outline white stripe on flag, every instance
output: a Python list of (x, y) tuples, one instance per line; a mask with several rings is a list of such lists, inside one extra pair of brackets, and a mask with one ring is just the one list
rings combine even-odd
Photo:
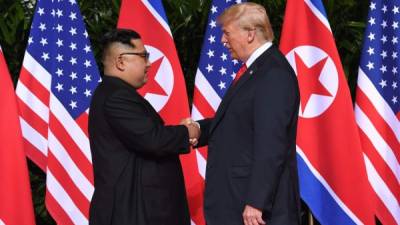
[(48, 124), (49, 118), (49, 110), (48, 106), (41, 101), (35, 94), (31, 92), (31, 90), (27, 88), (23, 82), (19, 81), (17, 86), (16, 93), (20, 100), (24, 102), (28, 107), (44, 121)]
[(198, 169), (199, 174), (201, 175), (203, 179), (205, 179), (206, 171), (206, 166), (207, 162), (205, 158), (201, 155), (197, 149), (194, 151), (196, 152), (196, 156)]
[(321, 175), (313, 166), (305, 154), (302, 150), (297, 144), (296, 146), (296, 150), (297, 152), (304, 161), (314, 176), (324, 187), (339, 206), (350, 218), (354, 222), (358, 225), (363, 225), (363, 224), (357, 217), (343, 202), (336, 194), (327, 182)]
[(81, 171), (78, 167), (74, 162), (63, 146), (51, 131), (49, 131), (49, 138), (48, 136), (49, 144), (49, 151), (56, 157), (58, 161), (63, 167), (71, 179), (74, 183), (88, 200), (90, 201), (94, 191), (94, 187)]
[(47, 156), (47, 139), (37, 132), (38, 131), (31, 126), (21, 117), (19, 117), (20, 119), (21, 128), (23, 137), (37, 149), (45, 156)]
[(50, 109), (53, 114), (64, 127), (70, 136), (80, 149), (89, 161), (92, 162), (89, 140), (85, 133), (82, 130), (77, 124), (76, 122), (70, 115), (66, 110), (62, 104), (57, 98), (57, 97), (52, 94), (51, 93), (50, 100)]
[(319, 9), (315, 7), (313, 3), (309, 0), (304, 0), (304, 1), (308, 6), (313, 13), (324, 25), (328, 30), (332, 33), (329, 22), (325, 16), (321, 13)]
[(195, 86), (196, 86), (198, 90), (208, 102), (215, 112), (216, 112), (221, 101), (221, 99), (207, 80), (200, 70), (198, 69), (196, 74), (195, 81)]
[(360, 129), (366, 134), (368, 138), (371, 142), (376, 150), (392, 171), (400, 184), (400, 166), (395, 155), (393, 151), (390, 147), (378, 132), (370, 120), (356, 103), (355, 108), (356, 121)]
[(363, 71), (361, 68), (359, 69), (357, 85), (363, 92), (373, 104), (375, 108), (381, 117), (386, 121), (387, 125), (391, 128), (397, 139), (400, 143), (400, 122), (388, 104), (382, 97), (376, 89), (372, 82), (371, 81)]
[(172, 33), (171, 33), (169, 25), (167, 23), (158, 13), (148, 1), (149, 0), (142, 0), (143, 3), (155, 18), (168, 33), (172, 38)]
[(23, 67), (39, 82), (49, 91), (50, 91), (51, 87), (51, 76), (49, 72), (43, 67), (30, 55), (28, 51), (26, 51), (25, 54), (23, 63)]
[(191, 118), (194, 120), (200, 120), (204, 118), (204, 116), (200, 113), (195, 104), (193, 104), (192, 107)]
[(364, 153), (364, 160), (366, 164), (367, 173), (368, 175), (368, 179), (372, 186), (374, 190), (387, 208), (393, 216), (394, 219), (396, 220), (397, 224), (400, 224), (400, 206), (396, 198), (393, 194), (389, 189), (383, 180), (375, 169), (373, 165), (367, 156)]
[[(5, 224), (0, 218), (0, 225), (5, 225)], [(1, 51), (1, 46), (0, 49)]]
[(81, 225), (88, 224), (88, 220), (74, 203), (70, 197), (52, 174), (52, 173), (48, 168), (47, 173), (47, 183), (46, 187), (49, 192), (62, 208), (72, 221), (75, 224), (79, 224)]

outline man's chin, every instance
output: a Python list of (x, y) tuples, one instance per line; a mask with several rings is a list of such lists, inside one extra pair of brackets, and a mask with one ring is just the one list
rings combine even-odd
[(136, 88), (137, 89), (139, 89), (143, 87), (147, 82), (147, 78), (145, 79), (140, 83), (139, 82)]

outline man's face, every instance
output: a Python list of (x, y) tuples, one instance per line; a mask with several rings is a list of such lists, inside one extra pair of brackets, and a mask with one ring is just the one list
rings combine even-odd
[(137, 89), (141, 87), (146, 83), (148, 79), (147, 74), (148, 68), (150, 67), (150, 63), (148, 59), (148, 53), (145, 48), (141, 39), (132, 39), (131, 42), (136, 48), (122, 52), (119, 54), (120, 60), (123, 60), (124, 70), (123, 77), (124, 75), (124, 80), (130, 84)]
[(232, 58), (237, 59), (244, 61), (247, 59), (247, 54), (246, 49), (248, 38), (248, 31), (242, 29), (238, 26), (237, 22), (228, 22), (230, 23), (223, 24), (222, 28), (223, 34), (221, 38), (221, 41), (224, 45), (229, 51), (231, 55)]

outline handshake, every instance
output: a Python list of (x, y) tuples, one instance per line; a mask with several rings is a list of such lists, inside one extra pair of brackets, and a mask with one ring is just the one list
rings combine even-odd
[(184, 118), (186, 119), (182, 119), (180, 123), (181, 125), (185, 125), (187, 127), (189, 134), (189, 142), (193, 147), (197, 145), (198, 144), (198, 140), (200, 136), (201, 132), (199, 123), (190, 118)]

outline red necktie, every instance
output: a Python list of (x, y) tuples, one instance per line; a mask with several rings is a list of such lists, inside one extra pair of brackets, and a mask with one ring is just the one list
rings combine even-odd
[(236, 84), (239, 79), (244, 73), (247, 69), (247, 68), (246, 64), (243, 64), (240, 68), (236, 74), (236, 75), (233, 81), (233, 84)]

